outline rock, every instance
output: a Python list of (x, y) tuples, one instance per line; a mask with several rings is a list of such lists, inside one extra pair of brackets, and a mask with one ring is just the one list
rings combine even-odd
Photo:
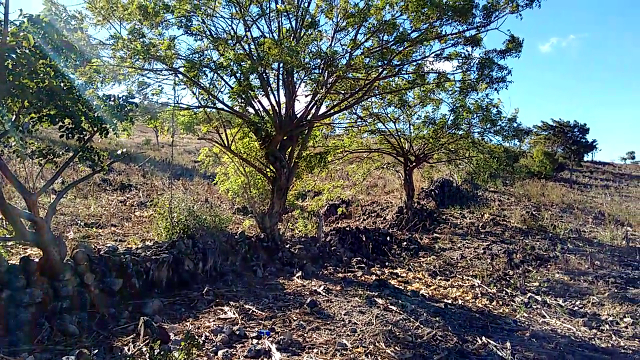
[(353, 327), (350, 328), (350, 333), (355, 334), (358, 332), (357, 328)]
[(248, 337), (243, 327), (238, 326), (234, 328), (234, 332), (237, 337), (241, 339), (245, 339)]
[(216, 326), (212, 329), (212, 333), (215, 337), (216, 336), (223, 333), (224, 332), (224, 328), (221, 326)]
[(88, 264), (89, 260), (89, 255), (82, 249), (78, 249), (73, 252), (72, 257), (73, 260), (76, 265), (84, 265)]
[(123, 279), (117, 278), (111, 278), (106, 281), (106, 285), (112, 290), (115, 292), (117, 292), (119, 291), (123, 284)]
[(318, 272), (316, 268), (309, 263), (308, 263), (304, 266), (303, 271), (303, 277), (306, 279), (310, 279), (317, 275)]
[(74, 358), (76, 360), (91, 360), (92, 357), (90, 352), (88, 350), (84, 349), (80, 349), (73, 352)]
[(92, 285), (94, 282), (96, 277), (94, 274), (90, 273), (86, 273), (85, 275), (84, 273), (83, 279), (84, 283), (88, 285)]
[(138, 331), (141, 337), (149, 337), (153, 339), (153, 341), (158, 341), (162, 344), (166, 345), (171, 342), (171, 337), (167, 330), (162, 326), (158, 326), (150, 319), (145, 317), (141, 317), (138, 326)]
[(228, 335), (224, 334), (219, 334), (216, 340), (221, 344), (226, 346), (230, 344), (230, 339)]
[(231, 336), (233, 333), (234, 332), (232, 327), (228, 325), (225, 325), (223, 328), (223, 333), (228, 336)]
[(1, 252), (0, 253), (0, 273), (3, 273), (8, 269), (9, 265), (8, 261), (5, 258)]
[(350, 347), (350, 346), (346, 340), (339, 340), (338, 342), (337, 340), (336, 347), (338, 349), (345, 349)]
[(44, 294), (43, 293), (40, 289), (34, 288), (30, 288), (25, 291), (26, 299), (27, 300), (27, 304), (34, 304), (42, 302)]
[(19, 261), (20, 266), (26, 277), (27, 276), (31, 276), (36, 274), (37, 272), (37, 262), (32, 259), (28, 256), (22, 256)]
[(161, 301), (157, 299), (154, 299), (149, 301), (143, 306), (142, 311), (145, 315), (149, 316), (153, 316), (159, 314), (163, 309), (163, 305)]
[(276, 342), (282, 350), (290, 347), (292, 345), (293, 341), (293, 336), (291, 332), (290, 331), (286, 331), (283, 336), (281, 336)]
[(263, 355), (265, 351), (264, 350), (261, 346), (257, 344), (252, 344), (247, 350), (244, 356), (245, 358), (254, 359), (259, 359)]
[(76, 270), (78, 274), (82, 275), (86, 274), (90, 272), (90, 266), (87, 264), (81, 264), (83, 265), (78, 265), (76, 266)]
[(231, 360), (233, 357), (231, 350), (227, 349), (222, 349), (217, 352), (217, 357), (223, 360)]
[(157, 328), (156, 339), (160, 341), (163, 344), (169, 344), (171, 340), (171, 337), (167, 330), (162, 326), (157, 326)]
[(305, 305), (309, 310), (313, 310), (319, 307), (320, 306), (318, 301), (313, 298), (308, 298), (305, 304)]
[(60, 333), (66, 337), (76, 337), (80, 335), (80, 332), (78, 328), (74, 325), (68, 322), (64, 321), (59, 321), (56, 326), (56, 328)]
[(306, 330), (307, 328), (307, 324), (302, 321), (298, 320), (294, 325), (298, 330)]

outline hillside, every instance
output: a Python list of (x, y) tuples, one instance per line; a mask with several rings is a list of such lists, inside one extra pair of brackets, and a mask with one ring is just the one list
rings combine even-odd
[[(201, 144), (186, 139), (176, 147), (176, 164), (169, 165), (167, 144), (160, 151), (139, 145), (144, 135), (120, 143), (136, 152), (145, 151), (74, 191), (63, 201), (54, 228), (65, 236), (71, 249), (78, 243), (89, 243), (98, 254), (160, 257), (185, 243), (158, 244), (153, 231), (154, 201), (164, 194), (183, 195), (214, 206), (232, 217), (228, 233), (214, 238), (215, 242), (226, 241), (215, 250), (220, 270), (213, 276), (180, 288), (170, 286), (124, 303), (112, 314), (94, 323), (85, 337), (66, 339), (56, 332), (43, 334), (36, 347), (22, 351), (0, 343), (0, 354), (25, 353), (43, 358), (83, 348), (97, 351), (96, 358), (143, 358), (149, 343), (138, 334), (139, 317), (151, 299), (159, 300), (162, 308), (151, 312), (151, 319), (171, 336), (170, 346), (176, 349), (192, 334), (203, 343), (192, 358), (234, 358), (267, 356), (267, 347), (272, 344), (271, 357), (281, 354), (283, 359), (455, 359), (463, 358), (554, 359), (640, 359), (640, 166), (589, 162), (576, 172), (574, 184), (570, 186), (567, 173), (551, 181), (532, 180), (481, 192), (473, 203), (440, 210), (425, 210), (425, 223), (406, 231), (395, 228), (393, 214), (402, 193), (396, 179), (369, 179), (361, 193), (345, 188), (344, 215), (326, 219), (323, 239), (289, 235), (286, 254), (276, 260), (250, 251), (254, 228), (218, 190), (209, 177), (197, 172), (192, 161)], [(38, 256), (35, 250), (12, 245), (1, 248), (10, 262), (17, 263), (22, 255)], [(250, 339), (258, 330), (270, 330), (271, 336)], [(177, 178), (169, 188), (168, 174), (170, 168)], [(238, 250), (243, 243), (250, 249), (242, 255)]]

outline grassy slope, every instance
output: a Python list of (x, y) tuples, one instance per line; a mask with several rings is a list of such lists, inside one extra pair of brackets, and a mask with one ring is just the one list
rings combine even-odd
[[(640, 355), (640, 166), (587, 163), (577, 174), (575, 187), (571, 188), (564, 177), (552, 182), (529, 181), (486, 193), (484, 203), (468, 209), (446, 210), (433, 230), (422, 234), (398, 234), (417, 238), (425, 247), (418, 257), (371, 269), (324, 269), (312, 280), (291, 276), (266, 279), (238, 279), (233, 287), (211, 285), (219, 302), (203, 302), (202, 288), (168, 299), (164, 319), (178, 335), (189, 329), (207, 335), (215, 325), (240, 323), (248, 330), (275, 327), (279, 333), (291, 330), (299, 354), (287, 358), (458, 358), (462, 357), (511, 358), (602, 358)], [(133, 247), (155, 240), (151, 230), (152, 209), (148, 205), (160, 194), (168, 193), (167, 166), (168, 147), (158, 150), (142, 149), (141, 140), (149, 134), (120, 142), (135, 152), (147, 151), (128, 164), (118, 164), (110, 174), (98, 177), (75, 191), (61, 204), (55, 228), (71, 242), (83, 240), (99, 245), (109, 243)], [(210, 181), (197, 176), (192, 160), (202, 144), (188, 139), (176, 147), (177, 170), (182, 176), (172, 185), (174, 190), (204, 201), (214, 201), (230, 212), (235, 206), (222, 197)], [(364, 222), (365, 208), (389, 209), (395, 198), (400, 199), (400, 188), (394, 178), (370, 179), (366, 191), (358, 194), (360, 209), (350, 223)], [(320, 301), (324, 311), (320, 314), (307, 312), (302, 304), (310, 295)], [(7, 249), (15, 261), (26, 250), (14, 247)], [(246, 219), (235, 215), (234, 228), (239, 230)], [(240, 354), (248, 342), (233, 349)], [(122, 333), (121, 342), (132, 341)], [(219, 316), (231, 310), (233, 317)], [(384, 216), (383, 209), (373, 212)]]

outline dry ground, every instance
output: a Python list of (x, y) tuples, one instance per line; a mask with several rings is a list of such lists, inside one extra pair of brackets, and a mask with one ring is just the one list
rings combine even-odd
[[(462, 358), (547, 359), (640, 359), (640, 166), (588, 163), (577, 172), (572, 186), (565, 175), (553, 181), (528, 181), (482, 193), (482, 201), (469, 207), (441, 211), (437, 222), (417, 233), (393, 232), (398, 250), (414, 247), (402, 255), (367, 263), (355, 258), (346, 265), (331, 266), (330, 252), (300, 274), (299, 269), (277, 269), (259, 278), (254, 273), (212, 281), (182, 292), (159, 295), (166, 306), (161, 320), (176, 339), (191, 331), (204, 341), (201, 358), (215, 358), (216, 330), (225, 325), (242, 326), (250, 335), (263, 328), (272, 330), (271, 343), (287, 343), (279, 349), (283, 359), (458, 359)], [(193, 161), (201, 144), (194, 140), (184, 140), (176, 150), (176, 166), (167, 163), (170, 148), (150, 149), (76, 190), (61, 204), (55, 228), (71, 242), (86, 241), (98, 246), (110, 243), (126, 248), (154, 243), (151, 201), (169, 191), (168, 170), (174, 167), (173, 191), (187, 194), (199, 200), (215, 202), (231, 214), (235, 206), (217, 192), (209, 177), (196, 172)], [(369, 179), (365, 191), (350, 195), (356, 200), (352, 219), (334, 223), (327, 229), (361, 225), (384, 226), (401, 189), (393, 178)], [(70, 347), (122, 346), (122, 351), (139, 358), (143, 354), (132, 323), (105, 330)], [(289, 248), (312, 257), (309, 240), (291, 239)], [(230, 347), (233, 358), (241, 358), (252, 341), (243, 339)], [(143, 150), (140, 136), (120, 142), (137, 153)], [(247, 219), (235, 214), (231, 231), (246, 228)], [(14, 260), (28, 250), (14, 246), (3, 248)], [(320, 304), (311, 311), (304, 303), (311, 297)]]

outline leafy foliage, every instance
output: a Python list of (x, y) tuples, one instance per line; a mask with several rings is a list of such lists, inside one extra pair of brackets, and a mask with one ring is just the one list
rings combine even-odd
[(521, 159), (520, 164), (524, 169), (526, 175), (538, 178), (550, 178), (555, 174), (559, 164), (559, 160), (554, 153), (545, 149), (543, 146), (535, 146), (525, 157)]
[[(0, 190), (0, 211), (9, 224), (13, 235), (0, 240), (17, 241), (41, 249), (43, 253), (43, 268), (53, 277), (61, 270), (66, 251), (65, 243), (51, 231), (51, 222), (56, 213), (58, 204), (69, 191), (98, 173), (106, 169), (109, 164), (107, 154), (93, 146), (92, 142), (95, 137), (105, 138), (118, 130), (120, 124), (128, 122), (130, 110), (135, 105), (130, 97), (99, 93), (97, 89), (81, 81), (82, 74), (90, 72), (85, 68), (91, 61), (91, 52), (80, 51), (70, 40), (87, 39), (86, 29), (72, 26), (75, 18), (51, 1), (46, 1), (45, 13), (61, 15), (56, 23), (41, 15), (22, 14), (18, 20), (10, 24), (5, 48), (0, 50), (3, 56), (2, 78), (7, 80), (2, 87), (3, 94), (0, 100), (0, 172), (6, 181), (23, 199), (27, 209), (23, 210), (8, 202), (3, 189)], [(46, 209), (46, 213), (41, 215), (39, 201), (74, 163), (79, 163), (90, 169), (90, 173), (70, 182), (58, 192)], [(14, 172), (16, 164), (30, 162), (40, 168), (34, 175), (19, 179)], [(59, 137), (66, 148), (61, 149), (52, 142), (43, 140), (44, 133)], [(53, 168), (53, 173), (49, 175), (45, 168)], [(33, 225), (27, 228), (23, 221), (29, 222)]]
[(625, 164), (629, 161), (630, 162), (634, 162), (636, 159), (636, 155), (635, 151), (628, 151), (625, 155), (625, 156), (620, 157), (620, 160), (624, 162)]
[(226, 230), (230, 224), (231, 220), (229, 216), (224, 214), (214, 203), (198, 201), (184, 194), (174, 194), (173, 199), (168, 194), (157, 199), (154, 205), (154, 226), (156, 235), (160, 240), (165, 241), (183, 238), (188, 238), (192, 239), (208, 232)]
[[(539, 5), (541, 0), (499, 0), (452, 2), (393, 1), (367, 0), (363, 2), (345, 1), (341, 2), (305, 1), (292, 2), (240, 0), (171, 2), (160, 0), (91, 0), (86, 3), (97, 27), (110, 34), (103, 40), (109, 45), (107, 66), (114, 65), (120, 69), (122, 78), (136, 82), (143, 78), (161, 87), (178, 78), (182, 91), (191, 95), (193, 101), (183, 104), (185, 108), (202, 110), (202, 115), (211, 118), (211, 134), (207, 140), (252, 169), (269, 184), (269, 205), (259, 220), (260, 228), (274, 240), (279, 240), (278, 224), (286, 210), (286, 199), (307, 152), (315, 129), (367, 100), (392, 92), (408, 90), (429, 84), (463, 82), (472, 88), (506, 83), (510, 70), (500, 62), (521, 52), (522, 40), (507, 32), (503, 47), (495, 49), (486, 48), (483, 40), (486, 34), (500, 28), (507, 18)], [(241, 128), (251, 133), (259, 146), (260, 156), (247, 157), (235, 152), (232, 138), (225, 136), (230, 128)], [(227, 121), (217, 121), (215, 113), (230, 114), (236, 123), (229, 127)], [(123, 30), (114, 32), (114, 22)]]
[(525, 155), (525, 151), (508, 145), (487, 143), (476, 147), (475, 155), (464, 162), (463, 171), (460, 177), (461, 181), (468, 181), (480, 185), (487, 186), (491, 185), (496, 186), (511, 182), (518, 179), (522, 176), (522, 168), (519, 164)]
[(195, 359), (199, 353), (204, 348), (202, 343), (192, 332), (187, 332), (183, 337), (182, 342), (177, 350), (173, 351), (169, 349), (167, 350), (162, 348), (159, 342), (150, 344), (148, 351), (148, 360), (188, 360)]
[[(391, 95), (362, 104), (353, 111), (354, 123), (351, 127), (360, 141), (356, 147), (346, 151), (356, 154), (379, 154), (402, 173), (405, 193), (405, 208), (411, 210), (415, 193), (413, 175), (415, 170), (427, 164), (466, 162), (483, 154), (480, 148), (484, 148), (485, 152), (499, 149), (488, 146), (493, 142), (511, 140), (522, 126), (517, 122), (517, 111), (510, 115), (504, 114), (500, 102), (492, 99), (487, 86), (474, 90), (468, 86), (453, 88), (449, 86), (441, 89), (423, 88), (404, 93)], [(475, 171), (488, 164), (475, 161)], [(491, 154), (482, 159), (492, 161)], [(492, 85), (499, 88), (505, 85), (501, 83)]]
[(597, 141), (587, 139), (590, 129), (586, 124), (575, 121), (571, 122), (560, 119), (556, 120), (552, 119), (550, 122), (543, 122), (539, 125), (535, 125), (532, 140), (534, 146), (541, 146), (556, 155), (560, 160), (568, 163), (573, 166), (578, 165), (582, 162), (587, 154), (591, 153), (597, 149)]

